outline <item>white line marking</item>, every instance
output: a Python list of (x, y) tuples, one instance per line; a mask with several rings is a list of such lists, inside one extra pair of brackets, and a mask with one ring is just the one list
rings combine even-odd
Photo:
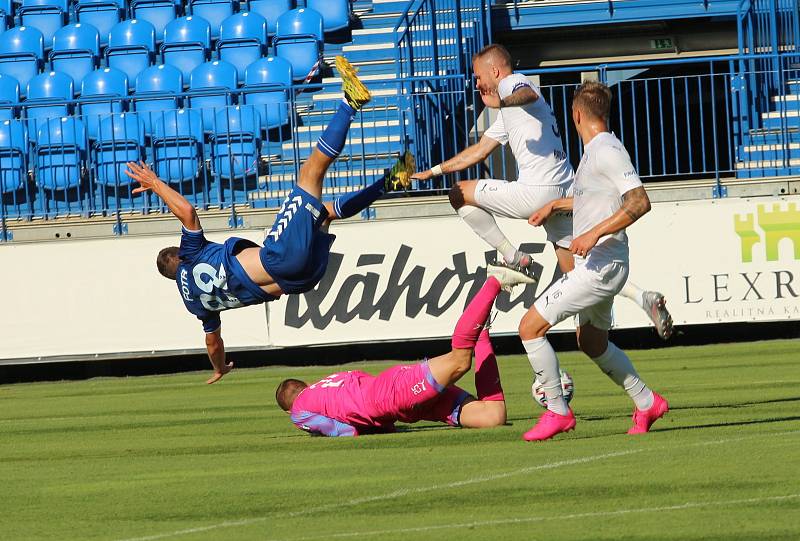
[[(614, 511), (578, 513), (573, 514), (514, 518), (416, 527), (410, 528), (379, 530), (356, 532), (347, 532), (331, 533), (323, 535), (294, 538), (291, 541), (308, 541), (320, 539), (343, 538), (424, 532), (435, 530), (472, 528), (477, 527), (517, 524), (522, 524), (547, 520), (571, 520), (585, 518), (607, 517), (631, 514), (676, 511), (699, 508), (728, 506), (788, 500), (800, 498), (800, 493), (794, 494), (756, 498), (710, 502), (689, 502), (675, 505), (658, 507), (622, 509)], [(280, 541), (290, 541), (286, 538)]]
[[(609, 458), (614, 458), (631, 455), (646, 451), (663, 450), (665, 446), (655, 446), (651, 447), (616, 452), (537, 465), (492, 475), (481, 476), (445, 484), (397, 490), (389, 493), (353, 499), (324, 505), (279, 515), (270, 515), (235, 521), (228, 521), (211, 525), (185, 529), (142, 537), (128, 538), (121, 541), (151, 541), (238, 526), (244, 526), (263, 522), (273, 518), (281, 519), (290, 518), (373, 502), (398, 498), (408, 495), (441, 490), (501, 479), (536, 471), (546, 470), (592, 462)], [(800, 430), (767, 434), (759, 434), (686, 444), (682, 444), (684, 448), (730, 443), (752, 439), (761, 439), (773, 436), (783, 436), (800, 434)], [(593, 512), (559, 517), (559, 518), (601, 516)], [(644, 512), (633, 509), (608, 512), (609, 515), (636, 512)], [(469, 523), (465, 525), (491, 525), (492, 521), (484, 523)], [(800, 495), (778, 496), (773, 498), (796, 498)], [(746, 502), (749, 500), (731, 500), (730, 502)], [(682, 504), (696, 506), (713, 504)], [(641, 508), (653, 511), (658, 508)], [(324, 537), (335, 537), (333, 533)], [(673, 508), (663, 508), (668, 511)], [(431, 529), (436, 527), (425, 527)]]
[(582, 464), (605, 459), (631, 455), (645, 451), (645, 449), (630, 450), (610, 453), (537, 465), (492, 475), (482, 476), (444, 484), (404, 489), (400, 489), (386, 494), (357, 498), (278, 515), (258, 517), (236, 521), (228, 521), (213, 525), (179, 530), (172, 532), (148, 536), (125, 539), (124, 541), (154, 541), (171, 537), (263, 522), (271, 518), (289, 518), (322, 512), (338, 508), (354, 506), (372, 502), (393, 499), (408, 495), (454, 488), (484, 482), (502, 479), (535, 471), (554, 469), (562, 467)]

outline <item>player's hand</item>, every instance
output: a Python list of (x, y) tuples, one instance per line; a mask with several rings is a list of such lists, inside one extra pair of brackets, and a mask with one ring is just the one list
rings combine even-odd
[(415, 174), (411, 175), (410, 180), (426, 181), (433, 177), (433, 173), (430, 169), (425, 171), (415, 173)]
[(157, 175), (143, 162), (136, 163), (134, 162), (129, 162), (125, 165), (129, 168), (125, 171), (126, 175), (140, 184), (140, 186), (134, 189), (132, 193), (136, 194), (148, 191), (154, 189), (157, 184), (161, 182)]
[(221, 371), (215, 371), (211, 378), (206, 381), (207, 384), (212, 384), (219, 380), (226, 374), (230, 372), (233, 368), (234, 364), (233, 362), (229, 362), (224, 364)]
[(531, 215), (528, 220), (529, 224), (535, 227), (542, 226), (553, 212), (552, 205), (548, 204)]
[(586, 257), (591, 249), (595, 246), (599, 239), (598, 235), (592, 231), (588, 231), (573, 240), (569, 248), (571, 253), (582, 257)]

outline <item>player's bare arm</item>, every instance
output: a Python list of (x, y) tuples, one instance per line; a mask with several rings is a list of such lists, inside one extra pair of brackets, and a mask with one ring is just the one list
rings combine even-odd
[(601, 237), (619, 232), (631, 225), (651, 210), (651, 204), (644, 187), (640, 186), (622, 194), (623, 202), (621, 208), (611, 216), (589, 231), (573, 240), (569, 250), (573, 253), (585, 257)]
[(533, 226), (542, 226), (550, 216), (555, 212), (568, 211), (572, 211), (573, 207), (573, 198), (563, 198), (552, 201), (531, 215), (528, 220), (528, 223)]
[(509, 96), (499, 100), (500, 107), (518, 107), (530, 104), (538, 100), (539, 96), (533, 89), (527, 86), (523, 86), (516, 90)]
[(233, 366), (233, 362), (226, 363), (224, 344), (221, 334), (221, 327), (215, 331), (207, 334), (205, 339), (208, 355), (214, 369), (214, 374), (205, 383), (212, 384), (219, 380), (226, 374), (232, 370)]
[(136, 163), (128, 161), (125, 173), (131, 178), (138, 182), (140, 186), (133, 190), (133, 194), (143, 193), (151, 190), (163, 200), (170, 210), (181, 222), (186, 229), (195, 231), (201, 229), (200, 220), (193, 206), (181, 195), (166, 184), (143, 162)]
[(413, 175), (411, 179), (422, 180), (427, 180), (435, 176), (439, 176), (443, 174), (461, 171), (485, 160), (501, 143), (487, 136), (482, 136), (478, 142), (464, 150), (452, 158), (428, 170)]

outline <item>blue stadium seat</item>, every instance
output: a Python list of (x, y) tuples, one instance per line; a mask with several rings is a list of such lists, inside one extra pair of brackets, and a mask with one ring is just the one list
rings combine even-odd
[(155, 54), (156, 46), (155, 28), (148, 21), (133, 19), (120, 22), (113, 27), (109, 35), (109, 45), (105, 52), (107, 60), (108, 67), (119, 69), (127, 75), (130, 88), (134, 85), (138, 74), (150, 66), (151, 61)]
[(134, 96), (134, 108), (140, 115), (145, 125), (146, 133), (151, 134), (156, 120), (165, 115), (164, 111), (177, 109), (179, 105), (179, 95), (183, 90), (183, 78), (180, 70), (172, 66), (166, 65), (150, 66), (136, 77), (136, 88)]
[(154, 151), (155, 172), (163, 180), (170, 183), (182, 183), (194, 180), (199, 174), (203, 151), (202, 147), (203, 139), (202, 118), (198, 111), (190, 109), (166, 111), (157, 118), (152, 138)]
[(36, 142), (38, 135), (49, 119), (64, 117), (70, 114), (69, 110), (70, 106), (67, 102), (74, 99), (74, 86), (71, 76), (57, 72), (41, 73), (28, 82), (27, 98), (23, 107), (28, 126), (29, 136), (32, 142)]
[(285, 13), (295, 8), (295, 0), (250, 0), (250, 12), (259, 14), (267, 20), (267, 26), (268, 36), (273, 36), (276, 32), (278, 18)]
[(289, 89), (293, 81), (291, 63), (279, 57), (267, 57), (253, 63), (246, 69), (245, 84), (243, 90), (244, 104), (254, 105), (260, 114), (262, 127), (268, 129), (282, 126), (289, 123)]
[(94, 144), (95, 160), (95, 174), (97, 183), (104, 186), (127, 186), (133, 184), (133, 180), (125, 174), (128, 162), (135, 162), (144, 159), (145, 137), (145, 131), (144, 122), (134, 113), (123, 113), (109, 116), (100, 121), (97, 139)]
[(9, 75), (13, 77), (19, 82), (21, 89), (26, 89), (28, 83), (39, 71), (44, 54), (42, 33), (38, 29), (21, 26), (10, 29), (0, 35), (0, 74)]
[(296, 9), (285, 13), (278, 19), (275, 39), (273, 39), (276, 55), (287, 60), (292, 64), (294, 80), (304, 80), (318, 64), (321, 57), (323, 44), (323, 22), (322, 17), (318, 12), (308, 9)]
[(251, 106), (238, 106), (225, 108), (217, 112), (214, 132), (211, 139), (214, 173), (223, 181), (241, 181), (257, 176), (260, 153), (261, 141), (260, 135), (261, 129), (259, 113)]
[(164, 39), (161, 49), (164, 64), (174, 66), (182, 72), (184, 81), (188, 83), (191, 72), (198, 66), (205, 62), (208, 57), (211, 45), (210, 40), (210, 27), (208, 21), (200, 17), (194, 16), (177, 18), (168, 24), (164, 32)]
[(15, 110), (13, 105), (20, 103), (20, 86), (16, 79), (8, 75), (0, 74), (0, 120), (9, 120), (15, 118)]
[(75, 4), (74, 9), (77, 21), (82, 24), (90, 24), (97, 28), (100, 36), (100, 44), (103, 48), (108, 45), (109, 38), (109, 34), (114, 26), (122, 20), (123, 15), (124, 1), (121, 5), (115, 0), (78, 0)]
[(190, 3), (192, 15), (201, 17), (205, 19), (209, 22), (211, 29), (211, 37), (215, 40), (220, 36), (220, 27), (223, 21), (234, 13), (234, 8), (232, 0), (191, 0)]
[(79, 23), (66, 25), (57, 31), (53, 39), (53, 49), (50, 54), (51, 67), (53, 71), (64, 73), (72, 77), (74, 83), (79, 89), (84, 77), (93, 71), (97, 64), (100, 51), (98, 31), (93, 25)]
[(67, 23), (69, 11), (68, 10), (69, 4), (68, 0), (23, 0), (18, 12), (22, 26), (36, 27), (43, 34), (44, 40), (44, 46), (48, 51), (52, 46), (52, 40), (57, 30)]
[(220, 30), (220, 36), (217, 46), (220, 59), (231, 63), (236, 67), (238, 81), (244, 81), (246, 67), (263, 56), (268, 44), (267, 31), (267, 22), (263, 17), (255, 13), (244, 12), (232, 15), (223, 21)]
[(223, 61), (213, 61), (202, 64), (193, 70), (190, 77), (190, 86), (191, 96), (189, 100), (189, 106), (196, 110), (200, 110), (202, 115), (204, 131), (209, 132), (213, 131), (216, 111), (232, 103), (232, 97), (231, 92), (237, 89), (237, 75), (236, 68), (230, 63)]
[(175, 19), (177, 15), (177, 8), (176, 3), (171, 0), (133, 0), (130, 4), (130, 14), (132, 18), (148, 21), (155, 27), (156, 39), (159, 44), (162, 41), (165, 29), (168, 23)]
[(306, 0), (306, 7), (317, 11), (322, 15), (324, 28), (324, 33), (334, 32), (349, 27), (350, 23), (350, 4), (349, 0)]
[(61, 190), (80, 186), (81, 181), (81, 173), (86, 147), (86, 139), (83, 123), (73, 117), (49, 118), (39, 126), (35, 151), (35, 175), (37, 186), (49, 190)]
[(96, 140), (101, 120), (114, 113), (121, 113), (123, 109), (122, 98), (126, 98), (128, 94), (128, 83), (127, 76), (122, 71), (112, 68), (104, 68), (90, 73), (83, 79), (82, 87), (80, 111), (86, 125), (89, 138)]
[(26, 160), (28, 152), (28, 140), (24, 124), (20, 121), (14, 120), (0, 121), (0, 193), (5, 194), (16, 192), (23, 188), (27, 179), (27, 169)]

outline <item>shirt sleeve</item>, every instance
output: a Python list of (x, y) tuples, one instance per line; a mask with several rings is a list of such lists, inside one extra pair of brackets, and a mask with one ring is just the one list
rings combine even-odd
[(502, 79), (498, 85), (498, 94), (501, 99), (505, 99), (521, 88), (529, 88), (534, 91), (536, 90), (531, 82), (522, 74), (515, 73)]
[(198, 316), (203, 325), (203, 328), (206, 333), (213, 333), (221, 327), (221, 319), (219, 313), (213, 312), (202, 316)]
[(186, 261), (191, 261), (196, 257), (209, 242), (205, 237), (202, 229), (197, 231), (189, 230), (184, 227), (182, 231), (181, 241), (178, 254), (180, 259)]
[(484, 135), (494, 140), (503, 145), (507, 144), (509, 139), (508, 134), (505, 128), (502, 116), (502, 113), (498, 112), (496, 120), (493, 123), (484, 133)]
[(291, 413), (292, 422), (299, 428), (314, 435), (333, 437), (352, 436), (358, 435), (355, 427), (332, 418), (316, 413), (304, 411), (300, 411)]
[(603, 148), (597, 157), (598, 162), (601, 166), (606, 175), (618, 191), (621, 196), (631, 190), (642, 186), (641, 180), (635, 168), (632, 163), (628, 153), (622, 145), (610, 145)]

